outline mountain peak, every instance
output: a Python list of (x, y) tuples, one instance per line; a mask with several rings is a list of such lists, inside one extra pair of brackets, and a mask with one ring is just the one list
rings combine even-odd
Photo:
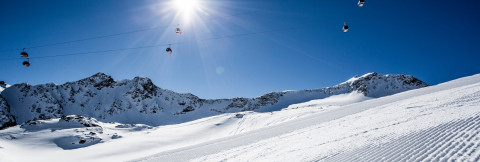
[(97, 80), (102, 80), (111, 79), (112, 77), (108, 75), (104, 74), (106, 73), (99, 72), (95, 74), (90, 77), (87, 78), (89, 78)]
[(112, 86), (115, 82), (113, 78), (111, 76), (107, 75), (104, 73), (99, 72), (91, 76), (84, 79), (77, 81), (81, 84), (88, 85), (92, 85), (98, 89), (100, 90), (101, 89), (105, 87), (112, 87)]
[(369, 72), (371, 73), (367, 73), (361, 76), (362, 77), (366, 77), (364, 78), (371, 77), (378, 76), (379, 74), (375, 72)]
[(371, 72), (360, 76), (356, 76), (336, 86), (339, 87), (350, 87), (351, 90), (355, 90), (367, 96), (372, 97), (379, 97), (394, 94), (402, 91), (414, 89), (429, 86), (428, 84), (422, 81), (411, 75), (402, 75), (404, 74), (395, 75), (389, 74), (385, 75), (379, 74), (375, 72)]
[(141, 83), (144, 84), (152, 84), (152, 80), (150, 78), (146, 77), (142, 77), (136, 76), (138, 77), (134, 77), (133, 80), (135, 82)]

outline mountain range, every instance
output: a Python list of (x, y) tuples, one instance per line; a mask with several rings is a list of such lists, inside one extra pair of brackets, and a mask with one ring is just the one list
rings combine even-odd
[(273, 92), (254, 98), (210, 99), (202, 99), (190, 93), (178, 93), (155, 86), (149, 78), (141, 77), (136, 77), (130, 80), (115, 80), (110, 76), (103, 73), (97, 73), (92, 76), (76, 81), (57, 85), (52, 83), (37, 85), (30, 85), (26, 83), (17, 84), (3, 88), (0, 97), (0, 128), (11, 126), (34, 120), (60, 118), (69, 115), (77, 115), (94, 118), (103, 122), (116, 122), (128, 124), (145, 124), (155, 126), (182, 123), (224, 113), (232, 113), (245, 111), (268, 112), (282, 110), (290, 105), (342, 94), (357, 93), (367, 97), (376, 98), (386, 96), (405, 91), (430, 86), (412, 75), (383, 75), (376, 73), (370, 73), (360, 76), (356, 76), (340, 84), (330, 87), (307, 90)]

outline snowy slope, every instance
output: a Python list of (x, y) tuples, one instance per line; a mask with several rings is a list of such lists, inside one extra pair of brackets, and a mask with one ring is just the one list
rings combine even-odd
[(10, 115), (15, 117), (17, 125), (32, 120), (59, 118), (64, 115), (79, 115), (87, 117), (91, 117), (104, 122), (117, 122), (127, 124), (146, 124), (154, 126), (182, 123), (215, 115), (245, 111), (268, 112), (280, 110), (292, 104), (304, 102), (316, 99), (320, 99), (339, 94), (358, 93), (368, 97), (380, 97), (427, 86), (427, 84), (412, 76), (406, 75), (382, 75), (375, 73), (369, 73), (362, 76), (355, 77), (341, 84), (332, 87), (310, 90), (274, 92), (255, 98), (241, 98), (210, 100), (201, 99), (191, 94), (182, 94), (157, 87), (149, 78), (137, 77), (131, 80), (124, 80), (116, 81), (111, 77), (102, 73), (98, 73), (90, 77), (74, 82), (69, 82), (61, 85), (49, 84), (40, 85), (16, 84), (1, 93), (6, 100), (10, 108)]
[[(337, 161), (357, 161), (363, 158), (369, 161), (383, 161), (378, 159), (393, 159), (425, 157), (425, 159), (469, 159), (473, 161), (478, 157), (480, 144), (478, 134), (480, 129), (476, 129), (480, 107), (480, 74), (435, 86), (405, 92), (390, 96), (375, 99), (365, 96), (361, 93), (341, 94), (318, 100), (292, 105), (280, 111), (268, 112), (246, 112), (222, 114), (179, 124), (154, 127), (143, 125), (134, 125), (118, 123), (106, 123), (90, 118), (71, 116), (55, 119), (32, 121), (22, 125), (0, 130), (0, 161), (62, 161), (66, 158), (73, 161), (185, 161), (189, 160), (200, 161), (219, 161), (223, 160), (238, 161), (310, 161), (314, 160)], [(430, 144), (433, 149), (422, 144)], [(440, 135), (436, 137), (430, 135)]]
[[(343, 99), (341, 104), (332, 103), (330, 98), (338, 99), (339, 96), (334, 96), (324, 99), (327, 101), (316, 100), (323, 105), (315, 108), (296, 108), (279, 111), (264, 113), (252, 112), (230, 113), (214, 116), (180, 124), (155, 127), (143, 125), (135, 125), (116, 123), (104, 123), (91, 118), (86, 118), (75, 116), (69, 116), (58, 119), (31, 121), (21, 125), (0, 131), (0, 146), (6, 147), (3, 151), (8, 156), (0, 157), (0, 161), (58, 161), (56, 155), (61, 154), (77, 161), (120, 161), (148, 156), (158, 152), (171, 150), (202, 143), (217, 139), (236, 135), (303, 118), (338, 108), (342, 105), (357, 102), (361, 94), (356, 94), (351, 99)], [(25, 154), (32, 156), (21, 156)]]
[(231, 137), (224, 138), (192, 146), (164, 152), (144, 158), (136, 159), (143, 161), (183, 161), (187, 160), (202, 161), (315, 161), (357, 161), (364, 160), (368, 161), (429, 160), (460, 160), (477, 161), (480, 157), (480, 130), (478, 125), (480, 113), (480, 75), (475, 75), (439, 85), (348, 105), (327, 112)]

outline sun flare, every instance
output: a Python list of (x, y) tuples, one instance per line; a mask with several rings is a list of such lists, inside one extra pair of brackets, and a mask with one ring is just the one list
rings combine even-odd
[(174, 0), (174, 5), (176, 9), (184, 18), (188, 20), (189, 19), (196, 14), (197, 11), (199, 11), (201, 6), (200, 5), (199, 0)]
[(185, 11), (183, 12), (195, 10), (199, 5), (198, 0), (174, 0), (175, 6), (179, 11)]

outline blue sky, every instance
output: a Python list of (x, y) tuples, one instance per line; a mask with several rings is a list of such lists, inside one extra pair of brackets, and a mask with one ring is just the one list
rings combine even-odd
[[(76, 1), (54, 0), (4, 0), (0, 6), (0, 79), (11, 84), (25, 82), (32, 84), (54, 83), (59, 84), (84, 78), (101, 71), (119, 80), (142, 76), (151, 78), (158, 87), (184, 93), (192, 93), (202, 98), (254, 97), (273, 91), (311, 89), (336, 85), (354, 76), (372, 72), (384, 74), (411, 74), (430, 84), (437, 84), (461, 77), (479, 73), (480, 47), (479, 35), (480, 2), (473, 0), (447, 1), (416, 1), (412, 0), (398, 1), (367, 0), (363, 8), (356, 7), (356, 0), (241, 0), (201, 0), (201, 11), (191, 12), (188, 20), (171, 1), (137, 0), (88, 0)], [(20, 50), (8, 50), (133, 31), (150, 28), (154, 29), (129, 34), (38, 48), (27, 49), (31, 57), (31, 68), (21, 67)], [(59, 57), (35, 58), (48, 56), (141, 47), (162, 44), (158, 47)], [(166, 44), (172, 44), (173, 55), (165, 55)], [(351, 27), (348, 33), (340, 32), (344, 21)], [(174, 33), (178, 23), (184, 33), (179, 36)], [(249, 33), (260, 33), (240, 36)]]

